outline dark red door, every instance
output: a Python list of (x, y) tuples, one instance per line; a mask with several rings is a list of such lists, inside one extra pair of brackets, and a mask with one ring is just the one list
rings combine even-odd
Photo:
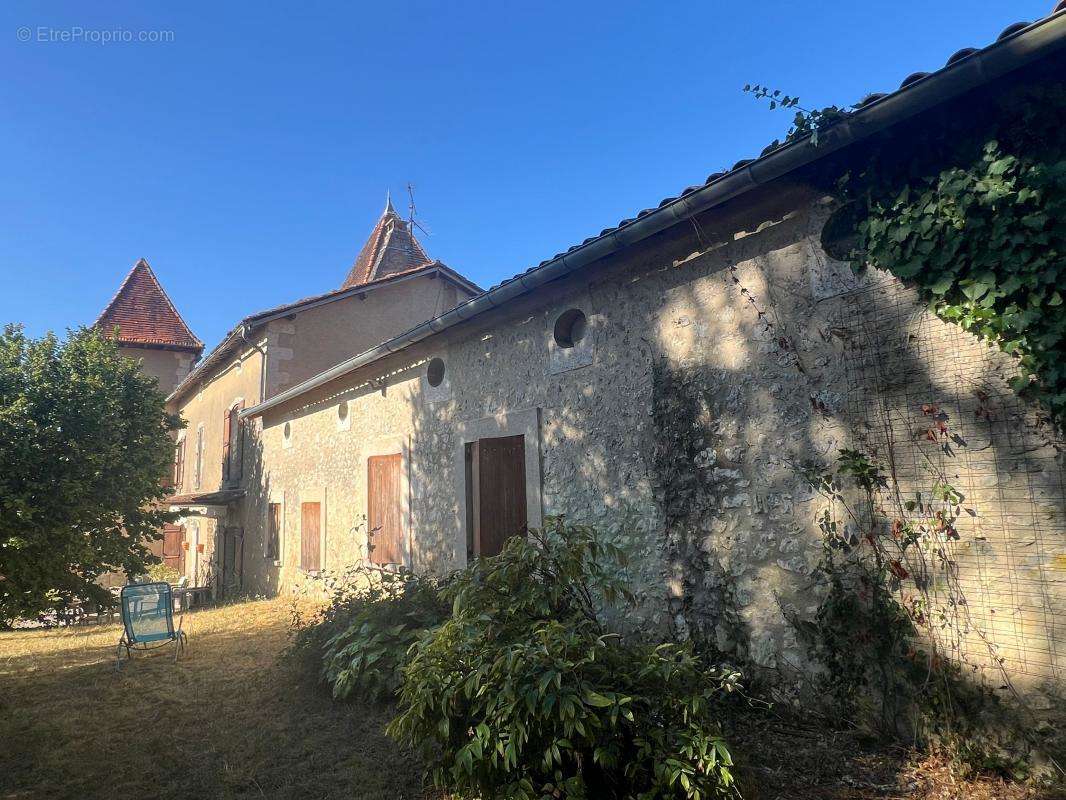
[(508, 538), (524, 534), (527, 525), (524, 435), (479, 440), (471, 445), (469, 459), (468, 496), (472, 505), (469, 516), (473, 532), (472, 542), (474, 554), (485, 556), (497, 555)]

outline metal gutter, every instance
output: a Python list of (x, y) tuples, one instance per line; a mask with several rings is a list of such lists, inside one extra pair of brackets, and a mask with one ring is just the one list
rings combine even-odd
[(305, 393), (493, 309), (687, 219), (773, 181), (900, 122), (1046, 56), (1066, 45), (1066, 9), (1009, 34), (987, 47), (951, 61), (944, 68), (914, 80), (908, 79), (898, 91), (863, 102), (848, 118), (822, 134), (816, 147), (807, 138), (776, 148), (751, 161), (741, 162), (731, 171), (647, 213), (508, 280), (448, 312), (349, 359), (241, 413), (242, 418), (258, 416)]

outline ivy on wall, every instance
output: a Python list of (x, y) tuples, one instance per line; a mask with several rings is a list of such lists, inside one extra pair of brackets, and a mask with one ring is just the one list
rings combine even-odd
[(921, 139), (905, 149), (892, 141), (874, 153), (862, 169), (845, 176), (838, 185), (846, 205), (841, 218), (853, 233), (852, 263), (860, 269), (868, 264), (883, 269), (914, 286), (941, 318), (959, 325), (1016, 357), (1020, 372), (1011, 384), (1022, 395), (1043, 402), (1059, 426), (1066, 420), (1066, 142), (1062, 132), (1062, 109), (1066, 107), (1066, 84), (1015, 91), (936, 130), (918, 134)]

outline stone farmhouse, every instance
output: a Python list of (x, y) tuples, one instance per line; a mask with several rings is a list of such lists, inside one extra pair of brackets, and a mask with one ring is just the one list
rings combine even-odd
[[(1062, 439), (1008, 388), (1012, 360), (930, 313), (912, 291), (888, 274), (851, 272), (825, 226), (835, 210), (824, 181), (843, 174), (875, 146), (907, 151), (920, 131), (980, 110), (982, 103), (1013, 87), (1056, 80), (1066, 73), (1066, 11), (1011, 27), (989, 46), (960, 50), (935, 72), (912, 74), (895, 91), (861, 99), (852, 115), (820, 136), (774, 145), (482, 293), (439, 263), (420, 264), (424, 254), (388, 208), (341, 290), (246, 318), (173, 390), (168, 402), (190, 422), (177, 449), (174, 508), (185, 514), (185, 537), (217, 565), (221, 582), (255, 594), (301, 591), (317, 576), (365, 561), (441, 573), (499, 551), (504, 541), (554, 514), (589, 523), (628, 542), (642, 589), (644, 623), (712, 635), (720, 646), (774, 672), (804, 663), (804, 649), (788, 619), (817, 609), (813, 577), (822, 552), (822, 501), (797, 468), (807, 461), (831, 461), (841, 448), (862, 447), (885, 455), (902, 490), (926, 492), (932, 475), (948, 475), (974, 511), (958, 520), (960, 541), (948, 544), (967, 598), (968, 632), (961, 646), (972, 659), (1006, 671), (1019, 689), (1049, 705), (1066, 675), (1066, 485)], [(959, 438), (950, 449), (918, 438), (934, 406)], [(384, 257), (389, 228), (407, 244)]]
[[(170, 411), (181, 415), (187, 425), (177, 436), (170, 506), (184, 515), (179, 525), (167, 526), (157, 554), (197, 585), (215, 585), (219, 594), (242, 587), (243, 527), (229, 524), (231, 510), (243, 506), (247, 483), (246, 468), (254, 458), (237, 416), (241, 410), (264, 401), (365, 348), (442, 313), (482, 290), (443, 263), (429, 258), (405, 221), (389, 202), (339, 289), (246, 316), (194, 367), (203, 346), (188, 330), (146, 263), (141, 259), (97, 324), (108, 329), (118, 322), (123, 353), (142, 360), (144, 370), (158, 378)], [(151, 324), (149, 333), (162, 342), (142, 343)], [(178, 348), (185, 341), (196, 347)]]

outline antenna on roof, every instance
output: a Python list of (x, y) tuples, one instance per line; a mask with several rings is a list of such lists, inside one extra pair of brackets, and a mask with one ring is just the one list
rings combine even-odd
[(414, 186), (409, 182), (407, 184), (407, 189), (409, 197), (409, 225), (416, 227), (428, 236), (432, 234), (420, 223), (415, 218)]

